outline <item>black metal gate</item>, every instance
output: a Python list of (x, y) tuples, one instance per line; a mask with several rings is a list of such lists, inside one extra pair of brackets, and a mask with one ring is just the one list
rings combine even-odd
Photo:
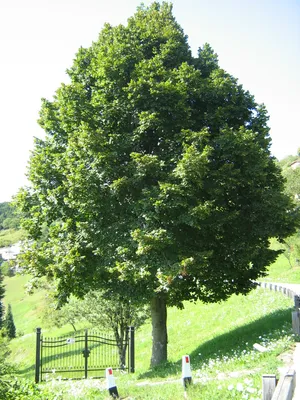
[[(41, 332), (41, 328), (36, 328), (36, 351), (35, 382), (37, 383), (43, 380), (48, 375), (55, 377), (59, 376), (64, 379), (79, 379), (91, 377), (96, 378), (100, 378), (104, 377), (103, 371), (109, 367), (116, 369), (120, 369), (120, 362), (119, 353), (116, 341), (113, 334), (93, 331), (75, 332), (71, 335), (54, 338), (52, 337), (44, 338)], [(128, 339), (126, 345), (127, 346), (126, 365), (121, 367), (129, 372), (134, 372), (135, 368), (134, 361), (134, 327), (128, 327)]]

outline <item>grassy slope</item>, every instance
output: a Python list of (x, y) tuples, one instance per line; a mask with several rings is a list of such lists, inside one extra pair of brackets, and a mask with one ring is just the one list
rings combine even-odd
[[(291, 257), (291, 262), (293, 266), (292, 269), (287, 259), (282, 253), (277, 259), (271, 266), (269, 269), (269, 275), (262, 279), (266, 281), (270, 281), (281, 283), (296, 283), (300, 284), (300, 265), (296, 261), (294, 256)], [(272, 248), (277, 250), (281, 248), (277, 241), (272, 238), (271, 243)]]
[(15, 323), (17, 330), (17, 334), (20, 333), (28, 334), (33, 332), (36, 327), (42, 325), (41, 317), (45, 302), (45, 292), (42, 290), (38, 290), (32, 295), (26, 294), (25, 290), (25, 286), (30, 276), (24, 275), (25, 276), (19, 275), (12, 278), (5, 278), (6, 292), (4, 302), (7, 307), (8, 302), (11, 304)]
[[(269, 314), (280, 311), (280, 325), (285, 319), (290, 320), (290, 313), (289, 309), (292, 305), (290, 300), (280, 295), (267, 292), (256, 291), (247, 296), (232, 296), (226, 303), (205, 305), (199, 303), (195, 304), (187, 303), (184, 312), (172, 307), (168, 312), (169, 356), (170, 362), (178, 362), (183, 354), (193, 354), (194, 362), (198, 362), (198, 353), (204, 353), (206, 359), (221, 349), (223, 353), (230, 351), (226, 348), (237, 348), (236, 342), (241, 343), (241, 336), (245, 337), (245, 343), (255, 340), (266, 330), (266, 325), (275, 323)], [(6, 291), (5, 304), (11, 303), (15, 322), (18, 331), (26, 335), (12, 341), (13, 358), (17, 361), (22, 361), (33, 366), (35, 327), (44, 325), (42, 320), (45, 304), (45, 292), (40, 290), (31, 295), (25, 294), (24, 286), (28, 279), (28, 276), (17, 276), (13, 278), (6, 278)], [(137, 334), (137, 361), (138, 369), (144, 372), (148, 370), (151, 348), (151, 328), (148, 322)], [(48, 330), (48, 334), (55, 336), (73, 330), (69, 325), (59, 329), (55, 328)], [(253, 332), (253, 340), (248, 338), (249, 332)], [(238, 339), (233, 332), (238, 331)], [(254, 321), (261, 319), (259, 323)], [(26, 355), (23, 351), (26, 347)]]
[(18, 242), (23, 239), (24, 239), (25, 235), (25, 232), (21, 230), (7, 229), (3, 230), (0, 230), (0, 247), (4, 247), (9, 246)]

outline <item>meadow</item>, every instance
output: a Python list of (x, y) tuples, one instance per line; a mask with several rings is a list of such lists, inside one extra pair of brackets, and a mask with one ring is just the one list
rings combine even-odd
[(25, 235), (25, 233), (23, 230), (7, 229), (2, 229), (4, 230), (0, 230), (0, 247), (4, 247), (9, 246), (18, 242), (23, 239), (24, 239)]
[[(136, 371), (133, 375), (114, 371), (120, 396), (131, 400), (144, 399), (182, 399), (184, 392), (181, 376), (181, 360), (183, 355), (190, 354), (193, 383), (187, 389), (186, 396), (190, 399), (250, 399), (255, 400), (261, 398), (261, 378), (263, 374), (278, 374), (278, 368), (282, 367), (290, 358), (296, 338), (291, 329), (291, 318), (292, 300), (281, 294), (262, 289), (257, 289), (245, 296), (232, 296), (226, 301), (218, 304), (186, 303), (183, 311), (172, 307), (168, 311), (168, 363), (156, 368), (149, 368), (151, 353), (151, 325), (149, 321), (136, 332)], [(18, 337), (12, 340), (10, 346), (12, 352), (9, 359), (18, 365), (18, 376), (34, 381), (35, 343), (35, 329), (39, 326), (45, 336), (60, 336), (74, 332), (70, 324), (59, 328), (47, 326), (44, 320), (47, 293), (41, 289), (36, 291), (31, 295), (25, 293), (24, 286), (28, 280), (28, 276), (19, 276), (6, 279), (6, 304), (11, 303)], [(109, 399), (104, 380), (62, 381), (55, 370), (48, 377), (48, 382), (41, 384), (42, 398), (67, 400), (80, 399)], [(276, 263), (270, 268), (269, 275), (264, 280), (283, 282), (299, 282), (300, 271), (298, 267), (290, 268), (284, 256), (280, 256)], [(262, 353), (252, 348), (256, 342), (268, 350)], [(87, 327), (82, 323), (77, 329)]]

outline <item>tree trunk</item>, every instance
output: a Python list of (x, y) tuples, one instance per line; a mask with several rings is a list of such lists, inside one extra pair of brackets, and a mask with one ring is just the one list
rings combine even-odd
[(71, 322), (70, 323), (73, 328), (75, 332), (77, 332), (76, 329), (75, 324)]
[(128, 337), (129, 333), (128, 329), (121, 324), (121, 326), (119, 326), (120, 332), (116, 326), (114, 329), (114, 335), (117, 343), (118, 351), (119, 355), (120, 369), (124, 370), (126, 366), (126, 354), (128, 341)]
[(166, 298), (164, 294), (159, 294), (151, 300), (151, 307), (152, 329), (152, 348), (151, 367), (155, 366), (163, 362), (167, 361), (167, 315)]

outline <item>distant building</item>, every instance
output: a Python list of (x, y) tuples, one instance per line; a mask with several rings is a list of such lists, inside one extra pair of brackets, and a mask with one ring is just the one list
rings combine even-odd
[(3, 260), (7, 261), (15, 259), (16, 257), (20, 252), (20, 243), (16, 243), (16, 244), (6, 247), (4, 247), (0, 248), (0, 255), (2, 256)]

